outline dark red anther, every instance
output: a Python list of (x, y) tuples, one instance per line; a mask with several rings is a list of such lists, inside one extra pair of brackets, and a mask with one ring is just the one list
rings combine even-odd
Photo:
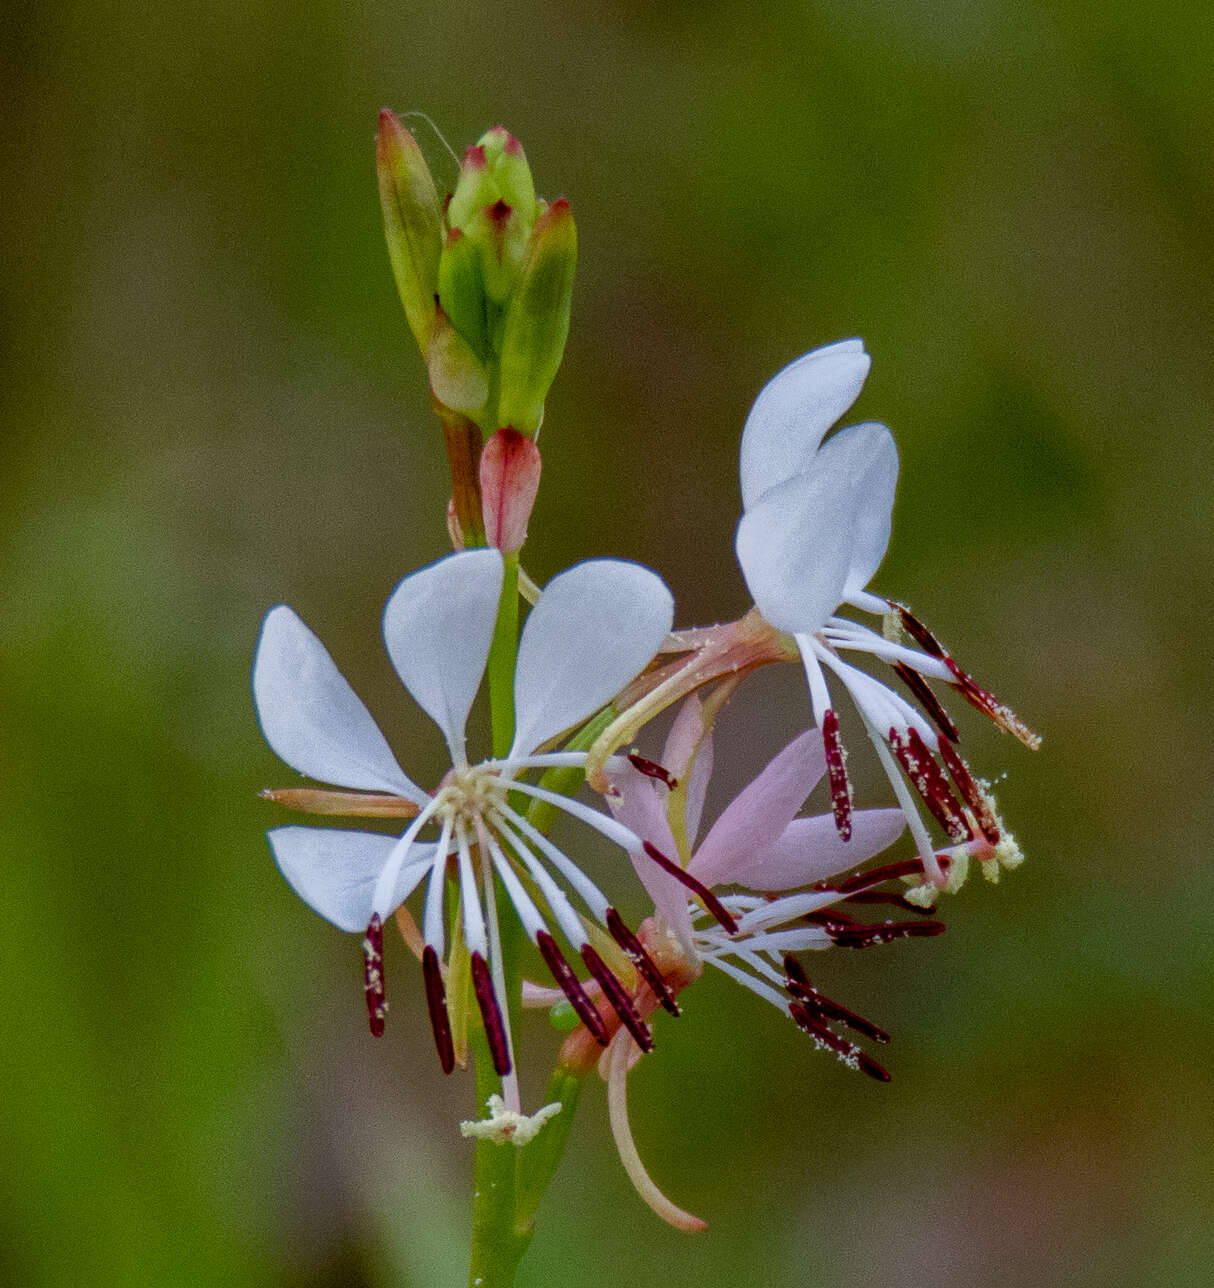
[(537, 935), (537, 945), (552, 975), (586, 1028), (598, 1044), (605, 1047), (608, 1043), (609, 1037), (603, 1020), (553, 938), (547, 931), (539, 931)]
[(479, 953), (473, 952), (470, 959), (474, 991), (484, 1024), (487, 1039), (495, 1072), (503, 1077), (511, 1071), (510, 1053), (502, 1017), (494, 990), (490, 970), (485, 960)]
[(378, 914), (373, 914), (367, 927), (362, 944), (364, 959), (364, 989), (371, 1034), (379, 1038), (384, 1032), (387, 1006), (385, 996), (383, 966), (383, 936), (382, 923)]
[(427, 944), (423, 952), (422, 967), (429, 1017), (441, 1068), (445, 1074), (450, 1074), (454, 1068), (455, 1058), (443, 978), (436, 951), (432, 945)]
[(911, 727), (901, 736), (895, 728), (890, 728), (888, 740), (908, 779), (933, 815), (953, 841), (962, 842), (970, 839), (972, 832), (959, 803), (953, 794), (943, 773), (917, 730)]
[(845, 913), (833, 908), (830, 908), (807, 914), (801, 919), (804, 923), (819, 925), (826, 929), (830, 933), (834, 933), (835, 929), (844, 929), (861, 924)]
[(855, 1031), (880, 1043), (887, 1043), (891, 1040), (888, 1034), (870, 1021), (822, 994), (813, 986), (796, 958), (786, 954), (783, 962), (787, 978), (787, 988), (792, 995), (825, 1019), (842, 1022)]
[(629, 761), (637, 771), (646, 776), (662, 782), (668, 789), (673, 791), (677, 786), (678, 780), (673, 776), (661, 765), (642, 756), (635, 752), (630, 752), (627, 757)]
[(650, 1052), (654, 1046), (651, 1031), (637, 1013), (624, 987), (590, 944), (584, 944), (581, 949), (582, 959), (616, 1012), (621, 1022), (628, 1030), (643, 1052)]
[(701, 900), (708, 911), (730, 935), (737, 934), (737, 923), (715, 894), (690, 874), (677, 863), (667, 857), (648, 841), (643, 841), (643, 847), (648, 856), (695, 894)]
[(913, 637), (923, 650), (931, 656), (940, 659), (946, 658), (947, 652), (931, 631), (903, 605), (890, 600), (891, 607), (898, 611), (904, 629)]
[(617, 943), (637, 968), (665, 1010), (676, 1017), (680, 1015), (680, 1009), (660, 970), (646, 951), (639, 939), (627, 926), (614, 908), (608, 908), (606, 918), (607, 928)]
[(943, 741), (940, 746), (941, 757), (959, 791), (972, 812), (986, 840), (993, 845), (1000, 841), (999, 825), (988, 801), (976, 783), (968, 767), (955, 749)]
[(893, 669), (947, 740), (954, 742), (959, 741), (959, 733), (955, 725), (924, 677), (902, 661), (893, 664)]
[(856, 873), (842, 880), (831, 883), (823, 882), (817, 884), (814, 888), (822, 890), (834, 890), (842, 894), (849, 895), (886, 881), (916, 874), (922, 874), (924, 870), (922, 860), (917, 858), (899, 861)]
[(879, 1081), (890, 1082), (890, 1073), (869, 1057), (855, 1044), (834, 1033), (823, 1020), (812, 1014), (805, 1004), (795, 1000), (789, 1003), (790, 1014), (798, 1024), (817, 1044), (835, 1052), (844, 1063)]
[(838, 719), (833, 709), (828, 709), (823, 716), (822, 730), (835, 825), (839, 835), (845, 841), (850, 839), (852, 832), (851, 814), (852, 810), (850, 784), (846, 772), (843, 747), (838, 735)]
[(1029, 729), (1010, 707), (996, 699), (993, 694), (983, 688), (948, 655), (942, 659), (955, 677), (954, 685), (968, 702), (994, 722), (997, 726), (1014, 736), (1030, 749), (1035, 751), (1040, 745), (1041, 737)]
[(945, 923), (938, 921), (923, 920), (908, 922), (860, 923), (839, 927), (827, 926), (826, 930), (838, 947), (865, 948), (890, 942), (897, 938), (931, 937), (942, 933), (946, 928)]

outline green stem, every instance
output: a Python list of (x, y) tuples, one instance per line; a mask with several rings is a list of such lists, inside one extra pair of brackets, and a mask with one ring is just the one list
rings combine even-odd
[[(477, 1140), (474, 1169), (474, 1192), (469, 1279), (470, 1288), (509, 1288), (513, 1284), (518, 1265), (530, 1242), (531, 1230), (519, 1230), (515, 1217), (517, 1150), (512, 1144)], [(474, 1059), (479, 1110), (483, 1111), (489, 1096), (500, 1092), (500, 1084), (494, 1071), (483, 1029), (477, 1028), (470, 1038)]]
[(513, 684), (518, 642), (518, 601), (519, 554), (503, 553), (503, 585), (497, 620), (488, 660), (487, 671), (489, 682), (493, 754), (498, 757), (507, 756), (513, 741), (515, 716), (514, 707)]

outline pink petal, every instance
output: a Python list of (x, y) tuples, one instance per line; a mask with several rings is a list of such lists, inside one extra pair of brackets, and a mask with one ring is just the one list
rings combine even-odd
[(825, 771), (825, 757), (819, 730), (811, 729), (798, 736), (735, 798), (718, 819), (688, 866), (690, 873), (707, 886), (733, 882), (750, 885), (749, 870), (776, 843)]
[(893, 843), (905, 829), (905, 818), (899, 809), (872, 809), (852, 812), (852, 838), (846, 842), (840, 838), (832, 816), (827, 814), (793, 820), (774, 844), (768, 847), (746, 871), (743, 882), (753, 890), (768, 892), (792, 890), (828, 878), (866, 861)]
[(705, 732), (702, 714), (702, 704), (697, 694), (692, 693), (682, 704), (668, 734), (661, 763), (674, 777), (681, 780), (688, 777), (688, 766), (690, 762), (690, 778), (687, 784), (685, 824), (688, 844), (694, 846), (713, 763), (713, 742), (711, 732)]
[[(610, 775), (612, 784), (619, 792), (618, 796), (608, 796), (607, 801), (613, 817), (670, 858), (677, 858), (678, 851), (665, 811), (667, 788), (630, 767), (626, 771)], [(636, 872), (653, 901), (656, 909), (682, 940), (690, 937), (687, 891), (678, 881), (645, 855), (629, 853)]]

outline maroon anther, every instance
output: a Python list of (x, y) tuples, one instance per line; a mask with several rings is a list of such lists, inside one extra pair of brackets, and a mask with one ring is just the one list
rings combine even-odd
[(737, 934), (737, 923), (715, 894), (690, 874), (677, 863), (667, 857), (648, 841), (643, 841), (643, 847), (649, 857), (697, 896), (711, 914), (730, 935)]
[(947, 652), (931, 631), (905, 606), (890, 600), (891, 607), (898, 611), (903, 627), (916, 641), (925, 652), (935, 658), (942, 659), (947, 656)]
[(954, 685), (968, 702), (1006, 732), (1010, 733), (1033, 751), (1040, 746), (1040, 737), (1026, 726), (1011, 708), (1001, 702), (991, 693), (980, 686), (947, 654), (943, 660), (955, 678)]
[[(916, 858), (900, 861), (857, 873), (840, 881), (832, 883), (820, 882), (813, 887), (816, 890), (834, 890), (842, 894), (849, 895), (889, 880), (917, 874), (924, 874), (923, 860)], [(937, 856), (942, 870), (947, 871), (950, 861), (947, 856)]]
[(552, 975), (586, 1028), (598, 1044), (605, 1047), (609, 1040), (604, 1022), (553, 938), (547, 931), (539, 931), (537, 935), (537, 945)]
[(660, 781), (672, 792), (677, 786), (678, 780), (661, 765), (634, 752), (630, 752), (627, 758), (636, 770), (647, 777)]
[(851, 814), (852, 810), (850, 786), (845, 765), (843, 748), (838, 733), (838, 719), (834, 709), (827, 709), (822, 720), (822, 732), (835, 825), (839, 835), (845, 841), (850, 839), (852, 832)]
[(941, 826), (956, 843), (970, 839), (972, 833), (961, 806), (954, 796), (944, 776), (918, 731), (912, 727), (902, 736), (892, 726), (887, 739), (908, 779)]
[(940, 934), (946, 929), (945, 922), (923, 920), (910, 922), (861, 923), (838, 927), (826, 926), (827, 932), (838, 947), (865, 948), (890, 942), (897, 938), (930, 937)]
[(784, 961), (788, 991), (813, 1011), (818, 1012), (822, 1017), (843, 1023), (853, 1030), (877, 1042), (889, 1043), (890, 1035), (865, 1018), (820, 993), (811, 983), (796, 958), (786, 955)]
[(606, 919), (607, 928), (617, 943), (637, 968), (665, 1010), (676, 1017), (680, 1015), (680, 1009), (661, 972), (637, 937), (627, 926), (614, 908), (608, 908)]
[(955, 749), (943, 741), (940, 746), (941, 757), (954, 782), (973, 814), (986, 840), (993, 845), (1000, 841), (999, 824), (987, 800), (977, 785), (968, 767)]
[(810, 1012), (804, 1003), (795, 1000), (789, 1003), (789, 1012), (801, 1028), (817, 1043), (835, 1052), (845, 1062), (878, 1081), (888, 1082), (892, 1076), (883, 1067), (869, 1057), (855, 1044), (834, 1033), (825, 1022)]
[(581, 950), (582, 959), (616, 1012), (621, 1022), (628, 1030), (643, 1052), (650, 1052), (654, 1046), (651, 1031), (635, 1010), (627, 993), (620, 981), (606, 965), (592, 946), (586, 943)]
[(383, 1036), (387, 1006), (385, 996), (383, 966), (383, 936), (382, 923), (378, 914), (373, 914), (367, 927), (362, 943), (364, 959), (364, 988), (370, 1031), (376, 1037)]
[(455, 1063), (454, 1050), (446, 1001), (445, 988), (436, 950), (428, 943), (423, 951), (422, 968), (429, 1016), (441, 1068), (445, 1074), (451, 1074)]
[(941, 703), (922, 675), (902, 661), (893, 664), (893, 669), (947, 740), (954, 742), (959, 741), (959, 732)]
[(865, 924), (836, 909), (827, 909), (807, 914), (802, 919), (805, 923), (819, 925), (832, 934), (837, 930), (845, 930), (851, 927)]
[(493, 986), (490, 970), (485, 960), (479, 953), (473, 952), (471, 956), (471, 969), (474, 991), (484, 1024), (486, 1035), (495, 1072), (503, 1077), (511, 1071), (511, 1061), (505, 1029)]

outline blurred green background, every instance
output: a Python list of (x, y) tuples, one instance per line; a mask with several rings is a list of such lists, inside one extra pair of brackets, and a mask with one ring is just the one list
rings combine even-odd
[[(821, 987), (895, 1031), (889, 1087), (847, 1074), (765, 1005), (720, 979), (701, 985), (630, 1082), (635, 1134), (657, 1181), (712, 1226), (700, 1238), (669, 1231), (638, 1202), (617, 1163), (596, 1078), (519, 1283), (524, 1285), (1025, 1286), (1205, 1285), (1212, 1281), (1212, 902), (1206, 867), (1210, 601), (1214, 31), (1201, 4), (879, 0), (772, 3), (153, 5), (25, 5), (4, 17), (6, 362), (0, 620), (1, 1069), (0, 1282), (17, 1285), (448, 1285), (462, 1282), (470, 1150), (453, 1125), (472, 1111), (472, 1080), (437, 1072), (415, 967), (395, 953), (389, 1037), (374, 1044), (362, 1016), (357, 945), (310, 914), (276, 874), (261, 832), (280, 818), (254, 794), (292, 779), (259, 739), (247, 671), (263, 610), (285, 599), (320, 633), (420, 782), (441, 771), (437, 734), (401, 694), (378, 643), (378, 611), (402, 573), (444, 552), (444, 461), (382, 243), (372, 161), (379, 106), (428, 111), (458, 150), (499, 120), (523, 138), (543, 192), (571, 198), (582, 241), (573, 331), (544, 426), (545, 475), (527, 562), (539, 578), (589, 554), (638, 558), (669, 579), (683, 626), (726, 619), (748, 604), (732, 555), (738, 431), (761, 383), (808, 347), (861, 334), (876, 361), (855, 416), (892, 425), (904, 460), (893, 545), (874, 587), (907, 601), (1047, 739), (1036, 756), (962, 712), (970, 759), (1002, 781), (999, 800), (1030, 861), (996, 890), (977, 881), (949, 908), (946, 937), (814, 961)], [(801, 681), (785, 667), (754, 676), (725, 718), (718, 804), (809, 718)], [(527, 1035), (533, 1079), (554, 1039), (539, 1021)], [(441, 183), (456, 171), (431, 132), (418, 129)], [(870, 800), (880, 786), (859, 748), (852, 761)]]

